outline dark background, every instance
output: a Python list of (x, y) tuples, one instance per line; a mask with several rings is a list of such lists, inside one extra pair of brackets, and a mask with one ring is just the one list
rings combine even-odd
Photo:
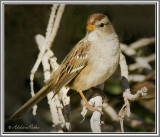
[[(4, 59), (4, 68), (5, 96), (4, 100), (5, 110), (5, 131), (13, 132), (15, 131), (7, 129), (9, 125), (21, 124), (25, 126), (32, 124), (40, 126), (40, 130), (35, 131), (41, 131), (48, 132), (52, 130), (51, 118), (48, 105), (46, 99), (39, 103), (38, 115), (35, 118), (30, 112), (20, 120), (11, 123), (7, 121), (10, 116), (31, 97), (30, 92), (29, 78), (31, 70), (37, 58), (39, 52), (35, 40), (35, 34), (41, 34), (45, 36), (48, 21), (51, 10), (51, 5), (5, 5), (4, 16), (4, 30), (5, 34), (4, 45), (5, 54)], [(65, 9), (59, 29), (52, 48), (59, 63), (62, 61), (65, 56), (78, 41), (83, 38), (86, 32), (86, 23), (89, 16), (94, 13), (103, 13), (107, 15), (113, 24), (121, 42), (129, 44), (141, 38), (155, 36), (155, 5), (67, 5)], [(89, 124), (90, 116), (81, 124), (82, 116), (80, 116), (81, 107), (80, 106), (80, 97), (78, 93), (71, 95), (71, 104), (72, 126), (72, 132), (90, 132), (91, 130)], [(105, 92), (109, 97), (109, 101), (118, 100), (117, 104), (113, 106), (118, 113), (123, 103), (120, 76), (118, 69), (114, 76), (105, 83)], [(136, 131), (153, 132), (154, 128), (154, 113), (149, 110), (144, 108), (140, 103), (136, 102), (132, 104), (131, 111), (140, 117), (144, 122), (148, 123), (150, 128), (145, 127), (135, 127), (137, 128), (126, 127), (127, 131)], [(119, 123), (113, 124), (114, 122), (111, 121), (107, 122), (107, 115), (103, 115), (106, 125), (107, 126), (102, 127), (102, 131), (106, 132), (110, 131), (111, 132), (120, 131)], [(41, 65), (35, 77), (35, 90), (38, 91), (43, 85), (43, 74), (42, 67)], [(148, 54), (154, 53), (155, 48), (154, 44), (152, 47), (147, 49)], [(132, 63), (132, 60), (126, 56), (128, 64)], [(149, 122), (145, 120), (149, 118)], [(111, 83), (114, 88), (111, 88)]]

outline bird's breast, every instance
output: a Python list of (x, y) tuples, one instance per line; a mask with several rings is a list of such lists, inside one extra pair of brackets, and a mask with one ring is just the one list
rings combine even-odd
[(94, 70), (89, 72), (91, 73), (88, 75), (88, 81), (92, 81), (90, 79), (91, 76), (94, 80), (95, 78), (95, 81), (93, 81), (93, 85), (99, 84), (103, 82), (107, 79), (114, 73), (117, 68), (119, 62), (120, 52), (119, 42), (115, 40), (116, 41), (107, 41), (102, 43), (97, 46), (94, 47), (96, 48), (90, 49), (93, 51), (90, 51), (90, 56), (91, 56), (90, 61), (89, 63), (93, 65)]
[(101, 43), (92, 43), (92, 47), (90, 49), (88, 53), (88, 64), (79, 74), (75, 79), (73, 82), (72, 87), (73, 89), (80, 90), (86, 90), (92, 87), (96, 86), (100, 84), (106, 80), (114, 73), (117, 68), (119, 62), (120, 52), (119, 42), (116, 40), (114, 41), (101, 41)]

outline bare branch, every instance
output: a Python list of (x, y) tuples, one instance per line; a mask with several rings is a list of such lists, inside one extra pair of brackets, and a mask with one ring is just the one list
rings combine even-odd
[(149, 38), (147, 38), (141, 39), (133, 43), (128, 46), (128, 45), (122, 43), (120, 44), (122, 52), (131, 57), (135, 60), (136, 63), (129, 65), (129, 70), (133, 71), (133, 70), (137, 69), (144, 68), (150, 71), (151, 69), (152, 71), (152, 68), (149, 63), (151, 61), (155, 60), (155, 59), (154, 55), (150, 55), (150, 56), (145, 58), (143, 57), (136, 57), (136, 49), (146, 46), (150, 45), (154, 43), (155, 43), (155, 38), (153, 37)]
[(129, 46), (123, 43), (120, 43), (121, 51), (128, 56), (132, 56), (136, 54), (135, 49), (134, 51), (131, 47), (130, 49)]
[[(129, 65), (129, 70), (132, 71), (136, 70), (137, 69), (143, 68), (145, 67), (141, 64), (139, 63), (136, 63)], [(153, 54), (149, 55), (149, 56), (145, 58), (143, 56), (143, 60), (146, 60), (148, 63), (154, 61), (155, 59), (155, 54)], [(147, 66), (148, 66), (148, 65), (147, 64)], [(149, 66), (149, 68), (150, 68), (150, 67)]]
[(135, 50), (142, 47), (147, 46), (151, 44), (155, 43), (155, 37), (150, 37), (152, 38), (144, 38), (137, 41), (129, 45), (129, 47)]
[(103, 104), (103, 111), (110, 116), (110, 118), (114, 121), (119, 121), (119, 118), (117, 113), (112, 106), (111, 106), (106, 102), (104, 103)]
[(144, 75), (133, 74), (132, 76), (130, 73), (128, 80), (131, 82), (140, 82), (144, 80), (146, 76)]

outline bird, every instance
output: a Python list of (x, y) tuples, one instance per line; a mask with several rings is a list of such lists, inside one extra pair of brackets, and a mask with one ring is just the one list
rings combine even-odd
[(37, 104), (45, 97), (46, 97), (49, 92), (54, 92), (54, 96), (60, 91), (62, 87), (66, 86), (73, 90), (78, 91), (82, 98), (85, 102), (89, 110), (93, 111), (97, 110), (97, 108), (90, 106), (85, 97), (83, 91), (87, 90), (100, 84), (107, 80), (116, 70), (119, 63), (121, 53), (119, 40), (117, 35), (112, 24), (106, 15), (100, 13), (96, 13), (89, 16), (86, 29), (87, 31), (85, 36), (78, 42), (64, 59), (55, 72), (51, 76), (50, 80), (30, 99), (9, 118), (9, 120), (15, 120), (23, 116), (32, 109), (33, 106)]

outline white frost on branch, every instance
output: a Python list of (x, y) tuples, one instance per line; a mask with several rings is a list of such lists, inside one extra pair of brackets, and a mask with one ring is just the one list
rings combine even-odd
[[(135, 60), (135, 63), (129, 65), (129, 70), (131, 71), (141, 69), (145, 69), (152, 70), (152, 68), (150, 64), (148, 63), (155, 60), (155, 54), (150, 55), (147, 57), (137, 57), (136, 54), (136, 50), (139, 48), (153, 44), (155, 42), (155, 38), (153, 37), (152, 37), (150, 38), (141, 39), (127, 46), (126, 44), (121, 43), (121, 49), (123, 53), (131, 57)], [(125, 115), (130, 116), (130, 101), (134, 101), (138, 99), (147, 94), (147, 90), (149, 90), (145, 87), (144, 87), (140, 90), (137, 91), (135, 95), (131, 94), (129, 87), (129, 86), (128, 82), (126, 81), (122, 81), (122, 85), (126, 86), (127, 85), (128, 85), (126, 88), (125, 86), (125, 91), (123, 92), (124, 104), (121, 109), (119, 113), (119, 117), (120, 121), (121, 131), (124, 132), (123, 122), (124, 120)], [(127, 80), (136, 82), (144, 80), (146, 76), (139, 74), (134, 74), (130, 75), (126, 75), (125, 77)], [(120, 59), (121, 75), (122, 76), (125, 74), (129, 73), (128, 72), (128, 69), (126, 69), (123, 68), (128, 68), (127, 67), (124, 62)], [(127, 70), (127, 72), (125, 73), (122, 71), (122, 67), (124, 71)]]
[(126, 62), (125, 56), (121, 53), (120, 56), (120, 62), (119, 63), (121, 71), (121, 77), (126, 77), (124, 78), (128, 79), (128, 66)]
[[(43, 36), (39, 34), (35, 36), (36, 42), (40, 51), (36, 62), (31, 72), (30, 78), (31, 82), (31, 92), (32, 96), (34, 95), (34, 91), (33, 84), (34, 76), (41, 62), (42, 62), (44, 73), (44, 81), (46, 82), (50, 79), (51, 73), (51, 67), (53, 71), (53, 72), (57, 69), (59, 65), (58, 64), (56, 61), (57, 60), (52, 50), (50, 50), (56, 36), (59, 26), (63, 13), (65, 6), (66, 5), (60, 4), (62, 5), (56, 4), (54, 4), (52, 8), (48, 24), (47, 28), (46, 37)], [(55, 95), (54, 99), (53, 96), (53, 92), (51, 92), (47, 95), (48, 101), (48, 105), (49, 103), (52, 118), (53, 126), (56, 127), (58, 132), (63, 132), (62, 128), (66, 125), (64, 116), (63, 115), (62, 110), (64, 105), (69, 104), (70, 100), (66, 93), (69, 89), (64, 87), (61, 91), (61, 95), (64, 96), (61, 98), (63, 102), (63, 105), (61, 104), (59, 94)], [(33, 108), (33, 114), (36, 115), (36, 111), (37, 107), (36, 104)], [(67, 125), (67, 130), (70, 125), (70, 122), (68, 122)]]
[(126, 114), (127, 114), (128, 118), (130, 115), (130, 101), (133, 101), (141, 97), (141, 96), (145, 96), (147, 93), (147, 88), (145, 87), (143, 88), (134, 95), (133, 96), (130, 92), (130, 90), (128, 82), (128, 68), (125, 58), (123, 54), (121, 54), (120, 57), (120, 62), (119, 62), (121, 70), (122, 81), (123, 89), (124, 89), (123, 96), (124, 100), (124, 104), (121, 109), (119, 113), (119, 117), (120, 121), (121, 131), (124, 132), (123, 121)]
[(89, 101), (93, 100), (91, 101), (93, 101), (95, 105), (94, 106), (98, 108), (99, 111), (94, 111), (90, 120), (90, 123), (92, 132), (101, 132), (101, 115), (103, 103), (102, 96), (98, 95), (94, 97)]
[[(103, 114), (102, 110), (103, 104), (103, 99), (102, 92), (104, 87), (104, 83), (101, 84), (96, 87), (91, 89), (93, 94), (91, 98), (88, 102), (92, 107), (96, 107), (98, 110), (93, 112), (93, 113), (90, 120), (90, 124), (92, 132), (101, 132), (101, 115)], [(83, 120), (80, 122), (84, 121), (86, 115), (88, 111), (87, 107), (86, 107), (84, 102), (82, 102), (83, 108), (81, 112), (82, 117), (83, 115)]]
[(147, 95), (147, 89), (148, 88), (144, 87), (140, 90), (139, 89), (135, 95), (134, 95), (130, 93), (130, 89), (126, 89), (124, 93), (123, 91), (124, 104), (119, 112), (119, 117), (120, 121), (121, 131), (124, 132), (123, 122), (124, 120), (125, 115), (127, 115), (129, 117), (131, 112), (130, 111), (130, 101), (134, 101), (141, 98), (142, 97), (146, 95)]
[[(52, 12), (51, 12), (49, 21), (46, 34), (45, 41), (43, 41), (43, 45), (45, 45), (40, 47), (42, 47), (39, 54), (37, 59), (31, 71), (30, 78), (31, 93), (32, 97), (35, 95), (34, 90), (34, 84), (33, 80), (34, 82), (34, 78), (36, 71), (37, 71), (39, 66), (42, 61), (44, 55), (46, 51), (46, 49), (50, 48), (51, 43), (50, 36), (54, 21), (55, 13), (58, 6), (58, 4), (55, 4), (52, 8)], [(36, 40), (37, 44), (41, 43), (37, 41), (37, 38)], [(34, 107), (35, 109), (38, 107)], [(52, 39), (54, 39), (53, 37)]]

